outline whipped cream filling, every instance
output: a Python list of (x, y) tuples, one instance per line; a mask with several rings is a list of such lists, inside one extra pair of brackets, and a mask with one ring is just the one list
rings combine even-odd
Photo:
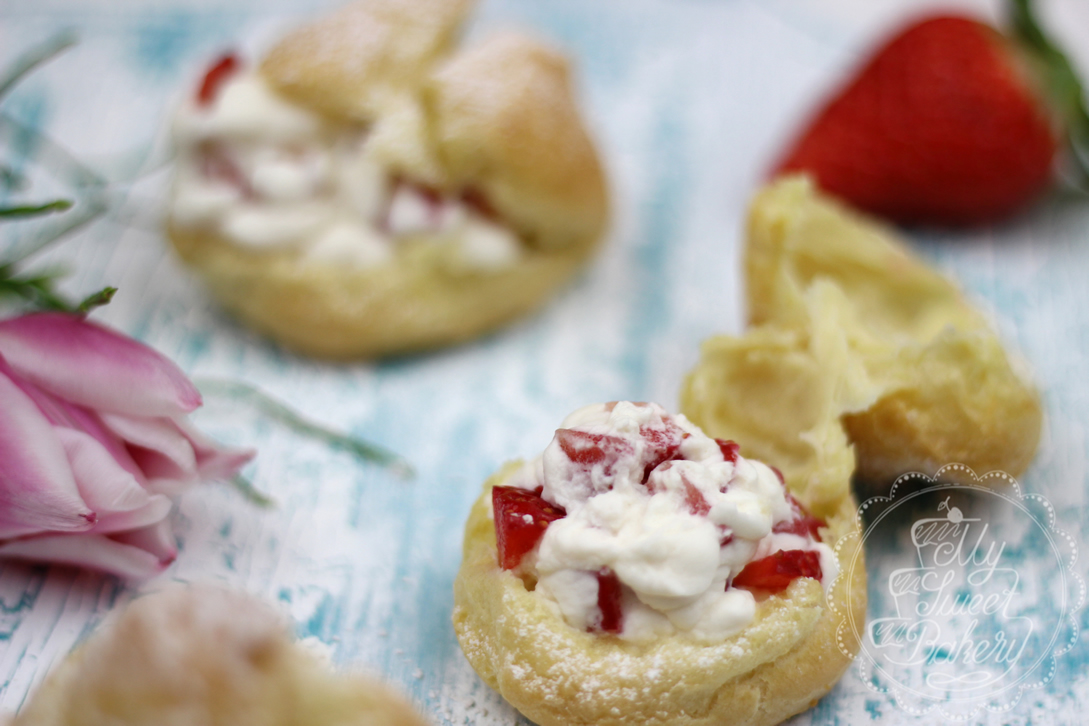
[[(523, 466), (506, 485), (539, 492), (544, 501), (565, 508), (567, 515), (549, 524), (533, 556), (525, 560), (537, 575), (536, 593), (554, 603), (571, 626), (591, 630), (600, 616), (598, 592), (602, 567), (613, 571), (621, 584), (622, 638), (637, 641), (681, 633), (701, 641), (717, 641), (744, 628), (755, 617), (756, 601), (751, 591), (728, 586), (747, 564), (780, 551), (799, 550), (817, 552), (826, 590), (839, 569), (833, 550), (812, 537), (772, 530), (800, 516), (775, 471), (763, 463), (724, 453), (724, 448), (681, 415), (671, 416), (656, 404), (621, 402), (588, 406), (571, 414), (541, 456)], [(671, 459), (659, 461), (667, 450)]]
[(319, 116), (278, 96), (258, 73), (246, 70), (226, 78), (209, 104), (193, 98), (186, 99), (175, 115), (172, 131), (179, 152), (171, 208), (173, 222), (181, 227), (206, 229), (248, 250), (298, 250), (301, 259), (370, 268), (391, 261), (399, 244), (410, 239), (455, 246), (454, 265), (468, 269), (501, 269), (516, 263), (524, 253), (523, 244), (510, 228), (459, 197), (438, 194), (420, 185), (402, 182), (377, 158), (364, 129), (332, 124)]

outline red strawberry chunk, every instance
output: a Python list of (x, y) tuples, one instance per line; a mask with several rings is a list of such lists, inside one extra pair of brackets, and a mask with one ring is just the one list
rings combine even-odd
[(592, 630), (619, 635), (623, 628), (621, 601), (621, 586), (618, 576), (607, 566), (595, 573), (598, 583), (598, 605), (601, 615), (600, 621)]
[(804, 537), (811, 537), (814, 541), (821, 542), (822, 539), (819, 533), (820, 528), (826, 526), (825, 521), (807, 514), (798, 518), (785, 522), (776, 523), (773, 528), (773, 533), (789, 533), (798, 535)]
[(699, 516), (706, 516), (712, 507), (699, 489), (682, 476), (682, 481), (685, 492), (685, 502), (692, 514)]
[(633, 454), (633, 449), (630, 443), (623, 438), (609, 435), (588, 433), (574, 429), (557, 429), (556, 438), (564, 454), (573, 462), (589, 469), (599, 464), (603, 465), (605, 476), (611, 475), (613, 466), (622, 456)]
[(647, 482), (652, 471), (665, 462), (684, 459), (680, 452), (681, 443), (689, 435), (668, 420), (665, 427), (658, 427), (644, 426), (640, 428), (640, 434), (645, 442), (644, 459), (646, 463), (644, 467), (643, 483)]
[(241, 65), (237, 57), (232, 53), (227, 53), (209, 68), (204, 77), (197, 93), (197, 102), (199, 106), (205, 107), (212, 104), (224, 82), (238, 71)]
[(715, 440), (721, 451), (726, 462), (737, 464), (740, 448), (738, 444), (730, 440), (716, 439)]
[(502, 568), (508, 570), (516, 568), (526, 554), (534, 549), (550, 523), (566, 516), (565, 510), (546, 501), (537, 493), (513, 487), (495, 486), (492, 491), (492, 497), (499, 563)]
[(809, 536), (818, 542), (823, 541), (818, 530), (826, 526), (826, 522), (822, 519), (814, 517), (810, 514), (793, 495), (788, 492), (786, 496), (795, 514), (794, 519), (775, 524), (772, 531), (776, 533), (791, 533), (804, 537)]
[(253, 191), (245, 174), (235, 162), (228, 148), (217, 142), (207, 142), (200, 146), (199, 166), (201, 174), (208, 180), (219, 182), (236, 188), (242, 195), (248, 198), (253, 197)]
[(818, 552), (811, 551), (790, 550), (777, 552), (767, 557), (748, 563), (732, 581), (733, 586), (741, 588), (763, 590), (775, 593), (784, 591), (794, 579), (801, 577), (820, 579), (822, 574)]

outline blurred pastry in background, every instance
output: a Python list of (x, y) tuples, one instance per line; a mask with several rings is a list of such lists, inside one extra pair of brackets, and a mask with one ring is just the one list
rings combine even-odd
[(181, 105), (173, 122), (178, 158), (167, 227), (169, 238), (184, 261), (199, 271), (220, 303), (258, 330), (300, 353), (331, 358), (369, 357), (424, 349), (472, 339), (535, 309), (586, 262), (605, 233), (608, 197), (603, 170), (575, 102), (568, 61), (562, 54), (526, 35), (506, 31), (460, 51), (452, 47), (472, 3), (465, 0), (361, 0), (287, 36), (254, 66), (230, 54), (211, 66), (196, 92)]
[(139, 598), (122, 611), (115, 621), (95, 633), (55, 669), (14, 719), (13, 726), (263, 726), (423, 726), (427, 723), (405, 698), (374, 678), (335, 673), (321, 657), (292, 639), (285, 618), (255, 597), (213, 586), (173, 586), (166, 590)]

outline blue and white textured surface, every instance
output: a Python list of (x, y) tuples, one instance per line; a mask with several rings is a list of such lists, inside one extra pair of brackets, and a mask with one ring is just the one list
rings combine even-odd
[[(95, 315), (173, 357), (192, 377), (246, 379), (310, 416), (403, 453), (418, 474), (408, 481), (287, 432), (231, 398), (209, 395), (197, 422), (227, 443), (258, 446), (260, 455), (248, 474), (280, 504), (270, 512), (252, 507), (227, 487), (209, 485), (185, 493), (175, 514), (182, 554), (161, 580), (218, 579), (281, 602), (305, 635), (330, 644), (337, 664), (379, 672), (407, 690), (434, 724), (511, 724), (521, 718), (475, 676), (458, 650), (449, 618), (463, 522), (484, 478), (506, 459), (536, 454), (565, 414), (588, 402), (615, 399), (656, 400), (675, 408), (681, 377), (694, 365), (702, 338), (741, 327), (738, 251), (745, 206), (771, 156), (812, 101), (893, 18), (920, 4), (890, 0), (757, 0), (485, 2), (470, 34), (516, 24), (566, 47), (578, 62), (583, 100), (613, 180), (616, 214), (608, 246), (594, 264), (539, 314), (477, 343), (438, 353), (372, 364), (329, 365), (296, 358), (255, 337), (216, 310), (194, 278), (167, 252), (160, 226), (165, 184), (163, 129), (172, 101), (192, 85), (209, 59), (227, 47), (257, 53), (284, 28), (331, 5), (288, 0), (39, 1), (5, 4), (0, 23), (0, 65), (64, 27), (78, 31), (80, 44), (33, 75), (0, 108), (5, 117), (43, 131), (106, 179), (104, 186), (83, 186), (87, 204), (103, 193), (110, 211), (46, 256), (76, 269), (65, 285), (73, 294), (111, 284), (121, 289), (114, 303)], [(958, 278), (1030, 362), (1046, 397), (1047, 425), (1040, 452), (1021, 485), (1054, 504), (1058, 526), (1089, 552), (1089, 378), (1089, 202), (1055, 196), (999, 228), (915, 238), (921, 253)], [(97, 574), (0, 563), (0, 709), (15, 710), (45, 673), (109, 612), (141, 591)], [(1047, 684), (1026, 692), (1010, 713), (975, 715), (984, 723), (1081, 723), (1089, 707), (1089, 648), (1081, 635)], [(925, 723), (935, 716), (916, 716), (867, 686), (853, 667), (829, 696), (795, 723)], [(1089, 7), (1078, 0), (1039, 0), (1044, 15), (1089, 77)], [(1008, 555), (1020, 570), (1055, 566), (1046, 554), (1027, 548)], [(889, 572), (871, 569), (871, 595), (880, 606)], [(991, 2), (954, 2), (996, 16)], [(17, 143), (20, 131), (3, 122), (4, 144)], [(1082, 609), (1074, 617), (1084, 631), (1089, 615)]]

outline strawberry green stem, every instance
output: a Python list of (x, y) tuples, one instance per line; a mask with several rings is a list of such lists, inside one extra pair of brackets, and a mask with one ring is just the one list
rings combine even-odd
[(1040, 65), (1046, 91), (1064, 123), (1071, 157), (1081, 187), (1089, 189), (1089, 111), (1086, 106), (1084, 88), (1077, 74), (1066, 56), (1044, 31), (1036, 18), (1031, 0), (1010, 0), (1009, 6), (1013, 35)]

